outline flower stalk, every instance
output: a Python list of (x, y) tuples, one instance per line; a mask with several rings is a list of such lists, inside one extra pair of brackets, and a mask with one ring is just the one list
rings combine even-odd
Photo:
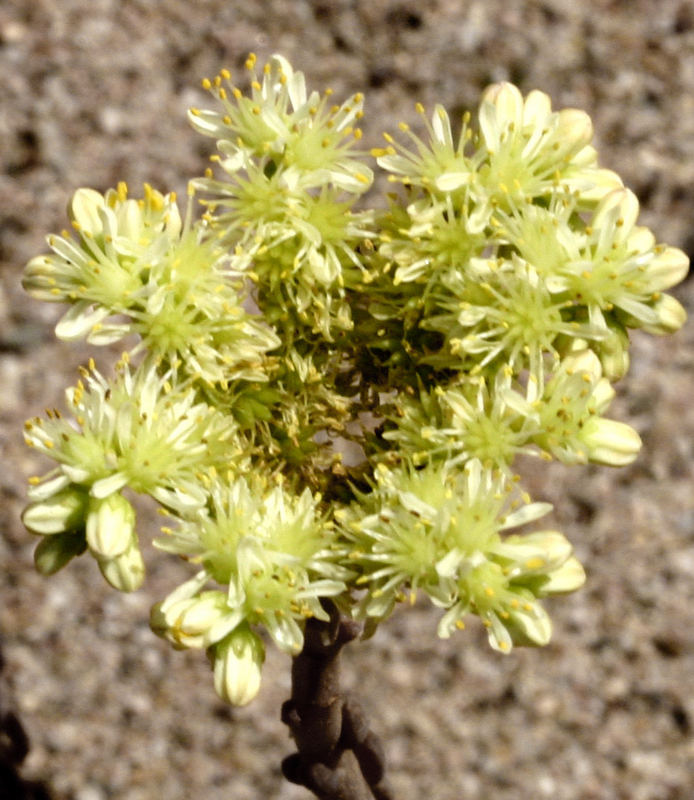
[(361, 627), (352, 620), (341, 616), (333, 604), (330, 608), (330, 618), (325, 621), (314, 619), (307, 621), (303, 651), (292, 659), (292, 697), (283, 704), (281, 716), (297, 746), (298, 752), (285, 758), (282, 763), (283, 775), (291, 782), (305, 786), (321, 800), (393, 800), (393, 795), (385, 779), (385, 759), (380, 741), (370, 729), (363, 710), (357, 699), (340, 688), (340, 657), (344, 646), (359, 636)]

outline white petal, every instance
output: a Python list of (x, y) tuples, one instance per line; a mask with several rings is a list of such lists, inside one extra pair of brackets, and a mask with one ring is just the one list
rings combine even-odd
[(38, 484), (30, 486), (27, 491), (27, 498), (33, 502), (43, 501), (55, 494), (67, 486), (71, 482), (69, 477), (63, 473), (49, 480), (45, 480)]
[(544, 646), (550, 641), (552, 632), (552, 625), (549, 616), (539, 603), (533, 603), (533, 611), (514, 611), (512, 614), (513, 621), (528, 638), (533, 643), (540, 646)]
[(541, 590), (541, 594), (561, 594), (575, 591), (585, 584), (586, 575), (583, 567), (576, 557), (572, 556), (558, 569), (550, 573), (549, 580), (542, 585)]
[(442, 174), (435, 179), (434, 184), (439, 191), (452, 192), (465, 185), (469, 184), (473, 175), (469, 172), (448, 172)]
[(99, 323), (112, 312), (102, 306), (94, 306), (91, 300), (83, 300), (74, 304), (58, 322), (55, 329), (56, 337), (66, 341), (76, 340), (84, 337)]
[(534, 126), (544, 126), (551, 112), (551, 101), (549, 96), (545, 93), (538, 90), (533, 90), (527, 96), (523, 105), (523, 122), (524, 126), (530, 125)]
[(443, 105), (437, 104), (432, 115), (432, 127), (435, 137), (440, 143), (453, 149), (453, 139), (449, 117)]
[(96, 498), (104, 498), (113, 493), (118, 491), (128, 483), (128, 478), (126, 474), (121, 472), (117, 472), (93, 483), (90, 494)]
[(98, 235), (102, 230), (102, 223), (99, 212), (104, 206), (104, 197), (98, 192), (89, 188), (80, 188), (75, 193), (70, 205), (70, 218), (79, 225), (78, 230), (94, 235)]
[(500, 528), (502, 530), (512, 527), (520, 526), (540, 518), (550, 512), (553, 507), (551, 503), (541, 502), (536, 502), (525, 505), (508, 515), (505, 522)]
[(192, 578), (180, 585), (167, 596), (164, 601), (157, 605), (157, 613), (166, 615), (172, 606), (181, 600), (188, 599), (194, 596), (205, 584), (209, 579), (209, 575), (206, 570), (201, 570)]

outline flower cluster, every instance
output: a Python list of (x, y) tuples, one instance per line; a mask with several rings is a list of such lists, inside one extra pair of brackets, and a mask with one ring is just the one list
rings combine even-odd
[[(396, 399), (385, 438), (399, 443), (420, 464), (425, 457), (475, 457), (508, 469), (517, 453), (529, 450), (570, 462), (629, 463), (640, 449), (637, 433), (601, 419), (614, 393), (610, 385), (628, 369), (628, 329), (639, 328), (662, 335), (680, 328), (686, 315), (675, 298), (663, 293), (685, 277), (689, 261), (681, 250), (656, 244), (652, 232), (636, 225), (638, 202), (615, 174), (598, 166), (589, 117), (577, 110), (552, 111), (548, 96), (536, 91), (524, 98), (511, 84), (497, 84), (483, 94), (478, 115), (479, 129), (473, 133), (468, 114), (456, 143), (446, 111), (437, 106), (431, 120), (424, 119), (428, 142), (402, 126), (412, 145), (410, 149), (386, 134), (388, 146), (374, 151), (378, 161), (408, 191), (406, 207), (394, 204), (382, 220), (377, 288), (383, 332), (402, 343), (407, 369), (418, 381), (427, 373), (425, 390)], [(433, 428), (425, 421), (433, 412), (439, 421)]]
[(554, 530), (502, 537), (500, 532), (533, 521), (547, 513), (551, 506), (545, 503), (523, 503), (514, 509), (510, 483), (503, 474), (484, 468), (477, 459), (470, 459), (461, 471), (444, 464), (390, 471), (382, 465), (376, 472), (373, 491), (340, 515), (347, 539), (352, 543), (347, 557), (361, 572), (356, 585), (368, 585), (369, 590), (361, 602), (360, 612), (376, 619), (387, 617), (407, 586), (412, 602), (417, 591), (422, 590), (434, 604), (447, 610), (438, 625), (439, 635), (446, 637), (456, 628), (465, 627), (462, 618), (470, 612), (479, 616), (487, 628), (491, 647), (507, 653), (514, 643), (544, 645), (549, 641), (552, 624), (537, 599), (547, 595), (572, 591), (584, 584), (584, 573), (566, 538)]
[[(346, 570), (335, 563), (332, 525), (318, 513), (319, 496), (313, 496), (308, 488), (296, 497), (279, 484), (268, 489), (258, 480), (250, 482), (241, 477), (228, 482), (217, 480), (210, 490), (208, 506), (186, 517), (176, 530), (164, 529), (166, 537), (154, 541), (158, 548), (184, 557), (202, 567), (199, 572), (152, 609), (151, 624), (154, 631), (168, 639), (175, 647), (205, 647), (213, 663), (218, 692), (233, 702), (252, 697), (248, 676), (229, 667), (229, 659), (237, 656), (241, 634), (250, 659), (259, 669), (264, 653), (262, 641), (250, 626), (263, 626), (281, 650), (297, 654), (304, 644), (301, 623), (308, 617), (329, 618), (320, 600), (338, 595), (345, 590)], [(203, 590), (208, 583), (226, 587)]]
[(31, 501), (22, 518), (31, 531), (47, 536), (37, 552), (37, 564), (42, 571), (52, 572), (87, 545), (110, 584), (127, 592), (139, 586), (145, 574), (135, 529), (135, 511), (120, 491), (126, 487), (156, 499), (163, 507), (180, 511), (205, 504), (207, 476), (224, 467), (229, 459), (241, 454), (233, 419), (197, 398), (193, 388), (171, 384), (172, 372), (159, 375), (154, 365), (145, 363), (133, 371), (125, 358), (115, 381), (108, 382), (94, 367), (82, 370), (82, 379), (66, 393), (72, 420), (68, 420), (57, 410), (47, 411), (47, 419), (35, 418), (25, 423), (25, 442), (53, 459), (58, 465), (41, 478), (32, 479), (29, 494)]
[(345, 296), (345, 286), (359, 281), (366, 269), (356, 247), (371, 234), (371, 214), (351, 210), (356, 200), (372, 185), (373, 173), (353, 147), (360, 140), (363, 96), (357, 93), (341, 105), (332, 104), (332, 91), (307, 93), (304, 77), (281, 56), (273, 56), (258, 76), (254, 54), (245, 62), (251, 78), (251, 93), (247, 97), (232, 83), (229, 71), (224, 69), (213, 80), (205, 79), (203, 85), (221, 105), (221, 112), (191, 109), (189, 117), (196, 131), (216, 139), (219, 153), (212, 157), (225, 174), (222, 179), (214, 178), (211, 170), (194, 184), (206, 194), (207, 220), (229, 246), (252, 257), (252, 269), (247, 273), (256, 285), (256, 299), (266, 318), (282, 323), (287, 337), (294, 340), (317, 333), (328, 340), (352, 328), (350, 309)]
[(183, 225), (173, 195), (164, 196), (145, 184), (144, 199), (129, 199), (126, 184), (121, 185), (103, 195), (91, 189), (78, 189), (69, 207), (76, 239), (68, 232), (47, 238), (53, 253), (33, 258), (25, 270), (24, 287), (31, 295), (43, 300), (70, 303), (70, 308), (55, 327), (57, 336), (69, 340), (85, 337), (92, 344), (110, 344), (133, 334), (141, 340), (134, 352), (144, 351), (211, 385), (223, 385), (239, 378), (264, 380), (263, 356), (280, 342), (265, 322), (243, 310), (242, 282), (233, 279), (242, 262), (217, 244), (205, 226)]
[(520, 530), (551, 510), (520, 490), (517, 457), (522, 454), (573, 464), (629, 465), (642, 445), (634, 428), (605, 416), (629, 362), (629, 331), (669, 334), (684, 324), (685, 311), (667, 291), (686, 275), (688, 259), (637, 224), (638, 202), (616, 174), (598, 165), (589, 116), (575, 109), (553, 110), (547, 95), (500, 83), (484, 91), (477, 115), (465, 114), (457, 137), (445, 110), (438, 105), (429, 119), (420, 104), (421, 136), (405, 125), (370, 154), (399, 188), (383, 211), (355, 209), (374, 177), (359, 146), (363, 99), (359, 93), (340, 104), (306, 88), (304, 76), (279, 55), (260, 68), (252, 54), (246, 62), (248, 93), (236, 86), (227, 70), (203, 82), (217, 110), (190, 109), (192, 127), (218, 144), (213, 168), (191, 181), (188, 211), (182, 220), (174, 197), (145, 186), (143, 198), (131, 199), (124, 183), (104, 193), (79, 188), (70, 204), (71, 231), (48, 237), (50, 251), (27, 264), (23, 285), (37, 299), (69, 304), (56, 329), (58, 337), (128, 347), (110, 379), (91, 363), (67, 394), (68, 415), (52, 409), (26, 423), (26, 442), (55, 463), (43, 477), (32, 479), (23, 523), (41, 538), (34, 557), (39, 571), (49, 575), (83, 552), (91, 553), (109, 584), (128, 592), (140, 586), (145, 574), (131, 493), (148, 495), (172, 521), (153, 544), (195, 566), (195, 573), (151, 610), (151, 627), (175, 647), (205, 649), (219, 695), (232, 704), (248, 703), (259, 690), (267, 638), (291, 656), (302, 650), (307, 618), (330, 619), (337, 609), (364, 621), (369, 633), (401, 602), (423, 595), (442, 611), (437, 633), (448, 638), (470, 615), (479, 617), (495, 650), (548, 643), (552, 626), (541, 600), (580, 588), (586, 576), (567, 539), (555, 529)]

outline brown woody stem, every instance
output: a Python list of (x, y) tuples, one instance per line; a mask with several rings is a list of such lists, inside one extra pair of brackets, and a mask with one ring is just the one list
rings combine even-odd
[(286, 780), (306, 787), (320, 800), (394, 800), (384, 777), (384, 757), (381, 742), (370, 729), (362, 708), (353, 696), (340, 689), (340, 655), (344, 646), (360, 635), (360, 624), (341, 616), (332, 604), (326, 607), (330, 614), (328, 622), (311, 618), (306, 623), (304, 647), (294, 659), (292, 667), (292, 696), (282, 707), (282, 720), (289, 728), (299, 751), (283, 760), (282, 770)]

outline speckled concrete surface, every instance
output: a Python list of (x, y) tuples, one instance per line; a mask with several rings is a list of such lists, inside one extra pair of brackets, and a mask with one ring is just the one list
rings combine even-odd
[[(305, 791), (282, 782), (278, 761), (292, 749), (278, 711), (289, 690), (288, 659), (271, 650), (259, 699), (245, 709), (230, 711), (216, 699), (206, 661), (200, 653), (174, 653), (148, 631), (147, 608), (176, 582), (179, 565), (150, 553), (150, 579), (141, 593), (125, 597), (109, 591), (91, 563), (77, 563), (47, 582), (32, 571), (33, 541), (19, 523), (26, 477), (40, 467), (20, 442), (22, 419), (56, 403), (86, 352), (53, 341), (52, 324), (58, 311), (24, 298), (18, 283), (23, 262), (41, 250), (45, 233), (65, 226), (64, 208), (75, 187), (87, 185), (103, 190), (120, 180), (182, 191), (189, 176), (200, 173), (211, 144), (188, 130), (184, 110), (202, 99), (198, 81), (223, 66), (238, 67), (249, 51), (285, 54), (318, 89), (330, 84), (338, 96), (362, 89), (367, 93), (366, 141), (375, 145), (382, 129), (414, 117), (413, 101), (441, 102), (455, 112), (474, 105), (485, 84), (502, 78), (550, 93), (556, 106), (580, 106), (592, 115), (603, 164), (618, 171), (642, 201), (642, 219), (663, 241), (694, 251), (694, 5), (688, 0), (560, 0), (308, 1), (235, 2), (227, 0), (4, 0), (0, 8), (0, 445), (3, 459), (0, 554), (0, 626), (17, 706), (33, 740), (26, 774), (48, 779), (58, 796), (75, 800), (211, 800), (308, 799)], [(386, 745), (393, 784), (399, 798), (512, 800), (550, 797), (554, 800), (686, 800), (694, 795), (694, 438), (694, 330), (691, 324), (670, 340), (635, 337), (632, 367), (614, 411), (641, 431), (645, 448), (636, 465), (619, 471), (550, 469), (530, 476), (534, 495), (555, 502), (555, 522), (570, 536), (590, 575), (584, 591), (551, 604), (556, 633), (550, 647), (501, 656), (489, 650), (476, 626), (445, 642), (435, 638), (435, 613), (423, 605), (397, 615), (370, 641), (349, 651), (345, 679), (359, 690)], [(691, 313), (694, 289), (689, 281), (675, 292)]]

